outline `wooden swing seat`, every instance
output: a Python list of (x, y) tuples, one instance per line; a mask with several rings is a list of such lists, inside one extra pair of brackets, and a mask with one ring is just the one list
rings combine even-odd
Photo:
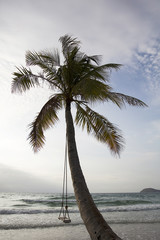
[(58, 219), (63, 221), (65, 223), (70, 223), (72, 221), (68, 218), (64, 217), (59, 217)]
[(72, 221), (69, 219), (64, 219), (63, 222), (66, 223), (70, 223)]

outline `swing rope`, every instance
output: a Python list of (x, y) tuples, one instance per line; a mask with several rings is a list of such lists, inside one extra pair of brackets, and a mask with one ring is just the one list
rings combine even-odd
[(66, 136), (65, 152), (64, 165), (63, 182), (62, 200), (61, 207), (58, 219), (63, 221), (65, 223), (70, 223), (71, 221), (70, 216), (69, 218), (68, 205), (68, 201), (67, 184), (67, 160), (68, 152), (67, 154), (68, 149), (67, 140), (67, 134)]

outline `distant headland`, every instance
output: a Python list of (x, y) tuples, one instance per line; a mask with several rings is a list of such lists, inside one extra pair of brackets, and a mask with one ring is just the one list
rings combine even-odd
[(159, 190), (152, 188), (146, 188), (141, 191), (139, 192), (142, 193), (160, 193), (160, 190)]

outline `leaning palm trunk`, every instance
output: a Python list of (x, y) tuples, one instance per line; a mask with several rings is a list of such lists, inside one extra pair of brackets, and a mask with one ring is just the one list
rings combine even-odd
[(66, 106), (66, 122), (67, 128), (68, 146), (69, 162), (71, 173), (76, 200), (78, 205), (81, 216), (88, 231), (92, 240), (120, 240), (120, 239), (112, 230), (106, 222), (101, 214), (97, 208), (93, 200), (89, 191), (83, 174), (81, 168), (77, 151), (75, 138), (75, 134), (72, 116), (71, 113), (70, 104), (69, 102)]

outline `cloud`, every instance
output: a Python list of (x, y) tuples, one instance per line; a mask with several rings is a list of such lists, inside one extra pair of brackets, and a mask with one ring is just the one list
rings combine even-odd
[(34, 49), (58, 46), (57, 41), (60, 36), (67, 33), (75, 35), (81, 40), (84, 45), (84, 50), (93, 53), (105, 55), (105, 58), (109, 60), (121, 61), (126, 64), (130, 61), (134, 50), (138, 45), (140, 45), (149, 38), (157, 35), (158, 24), (160, 19), (158, 12), (158, 2), (154, 0), (150, 4), (150, 1), (128, 1), (124, 0), (120, 2), (118, 1), (107, 1), (101, 0), (97, 2), (96, 0), (88, 1), (83, 0), (79, 1), (70, 0), (66, 1), (62, 0), (56, 1), (27, 1), (17, 1), (4, 1), (1, 4), (1, 9), (0, 16), (4, 26), (1, 30), (3, 39), (8, 40), (12, 46), (14, 45), (18, 52), (24, 49)]
[(3, 192), (40, 192), (38, 193), (45, 192), (59, 192), (58, 187), (53, 184), (52, 183), (42, 179), (27, 172), (18, 170), (10, 167), (6, 165), (2, 164), (0, 164), (0, 191)]
[(160, 104), (160, 41), (156, 39), (153, 39), (147, 43), (140, 46), (135, 55), (135, 63), (137, 70), (137, 71), (141, 72), (142, 76), (145, 77), (146, 81), (146, 90), (148, 94), (149, 95), (150, 95), (152, 102), (150, 103), (158, 107)]

